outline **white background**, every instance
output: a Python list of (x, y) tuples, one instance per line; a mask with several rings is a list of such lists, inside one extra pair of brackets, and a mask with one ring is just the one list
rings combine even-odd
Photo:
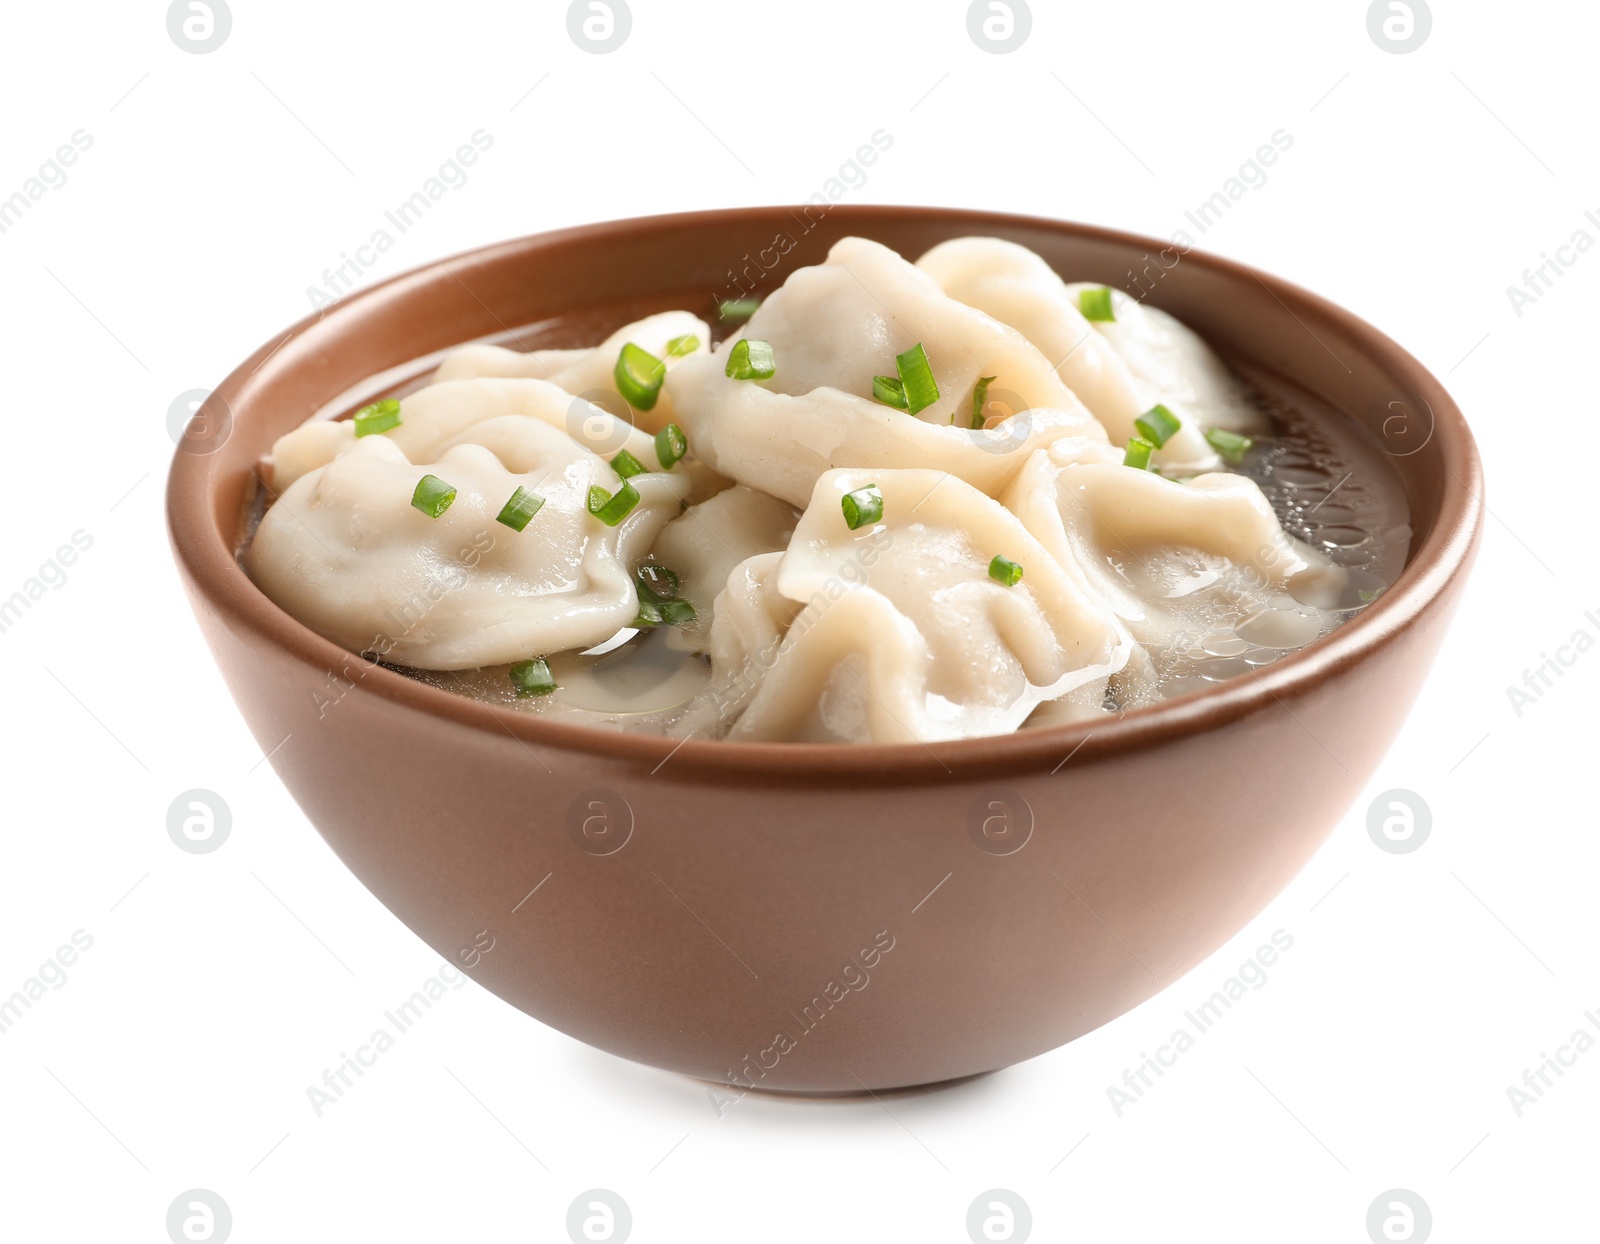
[[(1518, 1118), (1505, 1091), (1600, 1012), (1593, 750), (1600, 655), (1586, 654), (1519, 717), (1506, 691), (1600, 610), (1592, 525), (1596, 252), (1518, 316), (1505, 291), (1600, 210), (1591, 98), (1595, 8), (1435, 3), (1431, 36), (1417, 52), (1391, 55), (1368, 38), (1365, 3), (1036, 4), (1031, 38), (1008, 56), (975, 47), (960, 3), (634, 3), (632, 36), (608, 56), (578, 50), (559, 3), (234, 3), (232, 35), (205, 56), (178, 49), (159, 3), (8, 6), (0, 87), (0, 197), (16, 190), (79, 129), (93, 145), (0, 239), (0, 336), (8, 356), (0, 597), (11, 594), (80, 528), (94, 544), (0, 640), (6, 687), (6, 830), (0, 889), (0, 996), (10, 994), (80, 928), (94, 944), (0, 1041), (0, 1238), (161, 1242), (174, 1196), (209, 1188), (232, 1207), (234, 1240), (564, 1240), (566, 1207), (585, 1188), (611, 1188), (631, 1205), (636, 1241), (965, 1240), (968, 1204), (995, 1186), (1027, 1200), (1038, 1240), (1364, 1241), (1373, 1198), (1399, 1187), (1427, 1200), (1437, 1241), (1591, 1239), (1600, 1050), (1586, 1054)], [(1259, 919), (1185, 981), (1071, 1047), (955, 1089), (883, 1100), (795, 1103), (751, 1096), (717, 1116), (702, 1085), (591, 1052), (467, 983), (318, 1119), (305, 1091), (440, 965), (332, 856), (279, 784), (233, 708), (179, 593), (162, 525), (168, 406), (181, 391), (208, 386), (309, 307), (307, 291), (477, 129), (494, 139), (480, 163), (364, 279), (508, 236), (623, 215), (806, 199), (880, 127), (894, 143), (848, 201), (964, 205), (1082, 219), (1165, 237), (1280, 128), (1294, 146), (1199, 244), (1313, 287), (1382, 327), (1445, 379), (1472, 421), (1487, 462), (1492, 514), (1467, 602), (1409, 725), (1327, 847)], [(1295, 939), (1270, 976), (1119, 1118), (1106, 1092), (1276, 929)], [(183, 854), (166, 835), (167, 806), (191, 787), (213, 789), (233, 808), (232, 836), (214, 855)], [(1385, 854), (1366, 833), (1367, 804), (1398, 787), (1431, 807), (1432, 836), (1413, 854)]]

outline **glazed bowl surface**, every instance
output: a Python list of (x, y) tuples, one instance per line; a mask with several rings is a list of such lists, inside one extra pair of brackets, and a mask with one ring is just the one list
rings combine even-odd
[[(436, 951), (459, 964), (487, 930), (495, 944), (469, 974), (540, 1021), (616, 1055), (741, 1088), (848, 1093), (938, 1082), (997, 1069), (1048, 1051), (1111, 1020), (1182, 976), (1252, 920), (1308, 860), (1372, 774), (1418, 694), (1462, 587), (1479, 538), (1483, 480), (1470, 432), (1440, 383), (1388, 337), (1329, 302), (1263, 272), (1150, 239), (1050, 220), (930, 207), (757, 208), (623, 220), (518, 239), (431, 264), (346, 298), (271, 340), (222, 382), (176, 454), (167, 489), (171, 544), (201, 629), (248, 725), (306, 815), (360, 881)], [(688, 742), (560, 724), (468, 700), (352, 656), (281, 612), (246, 577), (235, 555), (259, 463), (275, 439), (317, 412), (344, 412), (419, 379), (447, 347), (479, 338), (539, 347), (587, 345), (638, 314), (680, 305), (706, 316), (718, 298), (769, 291), (844, 235), (866, 235), (909, 256), (968, 233), (1003, 237), (1033, 248), (1068, 278), (1123, 287), (1189, 323), (1265, 394), (1321, 419), (1355, 421), (1382, 445), (1410, 508), (1414, 535), (1404, 576), (1355, 619), (1302, 651), (1198, 694), (1092, 723), (920, 747)]]

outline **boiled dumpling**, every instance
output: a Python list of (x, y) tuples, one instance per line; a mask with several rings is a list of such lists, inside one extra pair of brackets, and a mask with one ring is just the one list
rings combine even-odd
[(1196, 664), (1261, 647), (1281, 651), (1301, 647), (1332, 628), (1333, 618), (1318, 605), (1336, 595), (1343, 573), (1323, 556), (1288, 537), (1259, 487), (1246, 476), (1211, 472), (1182, 483), (1124, 466), (1102, 447), (1062, 442), (1030, 459), (1002, 500), (1081, 588), (1107, 604), (1141, 646), (1119, 681), (1141, 701), (1159, 679), (1191, 673)]
[[(1014, 730), (1038, 704), (1092, 683), (1101, 687), (1128, 657), (1129, 639), (1110, 612), (1083, 594), (1010, 513), (974, 488), (942, 472), (834, 470), (823, 475), (785, 553), (762, 567), (755, 596), (802, 605), (767, 664), (744, 657), (760, 681), (728, 736), (735, 740), (927, 742)], [(840, 506), (844, 496), (872, 485), (882, 496), (882, 520), (851, 531)], [(1022, 582), (1006, 587), (989, 574), (997, 554), (1024, 566)], [(737, 570), (727, 591), (740, 588)]]
[(689, 509), (666, 525), (653, 548), (652, 557), (676, 573), (680, 582), (680, 597), (693, 605), (697, 619), (686, 629), (697, 638), (709, 634), (715, 604), (735, 568), (750, 558), (784, 549), (800, 517), (795, 508), (772, 496), (738, 485)]
[[(1141, 384), (1108, 339), (1097, 332), (1080, 311), (1078, 299), (1043, 258), (1023, 246), (996, 238), (964, 237), (938, 245), (917, 260), (917, 267), (932, 276), (947, 294), (1018, 330), (1053, 362), (1059, 376), (1105, 428), (1112, 441), (1122, 445), (1137, 434), (1134, 421), (1163, 397), (1153, 396), (1150, 384)], [(1221, 462), (1206, 441), (1200, 420), (1191, 418), (1154, 455), (1156, 463), (1177, 472), (1214, 469)], [(1182, 402), (1175, 392), (1169, 400)]]
[[(435, 670), (468, 669), (599, 644), (628, 624), (638, 611), (631, 571), (668, 520), (679, 513), (688, 485), (680, 476), (659, 472), (634, 477), (639, 503), (615, 528), (604, 525), (586, 509), (591, 484), (614, 493), (622, 482), (603, 460), (537, 419), (499, 419), (468, 430), (434, 460), (413, 464), (394, 441), (374, 435), (296, 481), (267, 512), (247, 553), (247, 569), (270, 598), (307, 625), (353, 652), (377, 652), (394, 663)], [(436, 519), (412, 507), (413, 489), (429, 473), (458, 489), (454, 502)], [(497, 522), (497, 515), (519, 486), (543, 496), (545, 502), (522, 532)], [(493, 442), (498, 452), (470, 440), (475, 434)], [(509, 469), (499, 453), (511, 457), (521, 470)]]
[[(768, 342), (775, 355), (775, 375), (765, 380), (733, 380), (724, 373), (737, 339), (724, 342), (712, 356), (687, 359), (665, 381), (693, 447), (717, 472), (796, 504), (805, 505), (820, 474), (836, 467), (919, 467), (947, 471), (992, 495), (1002, 488), (1030, 451), (1061, 436), (1105, 436), (1099, 425), (1056, 375), (1049, 361), (1017, 332), (944, 294), (931, 278), (885, 247), (858, 237), (835, 243), (825, 264), (797, 270), (756, 312), (740, 337)], [(921, 343), (941, 396), (914, 416), (873, 399), (873, 378), (897, 375), (896, 356)], [(983, 431), (972, 429), (976, 387), (987, 377), (989, 397), (1004, 395), (1007, 412), (1022, 412)]]
[[(1113, 288), (1111, 295), (1115, 321), (1092, 321), (1093, 328), (1113, 348), (1135, 378), (1146, 407), (1163, 402), (1185, 422), (1254, 436), (1270, 430), (1259, 405), (1253, 401), (1241, 380), (1194, 331), (1169, 314)], [(1075, 302), (1084, 290), (1101, 288), (1089, 283), (1071, 283), (1064, 286)]]
[[(669, 371), (692, 354), (709, 350), (711, 337), (708, 324), (686, 311), (668, 311), (625, 326), (591, 349), (521, 352), (479, 342), (461, 347), (448, 354), (434, 375), (434, 382), (489, 377), (537, 378), (555, 385), (570, 394), (612, 408), (609, 397), (622, 398), (615, 381), (615, 369), (622, 346), (630, 342), (661, 360)], [(670, 393), (663, 387), (656, 402), (649, 411), (634, 409), (632, 422), (651, 433), (658, 431), (676, 418)], [(668, 354), (668, 343), (692, 337), (693, 350), (682, 344), (676, 353)]]

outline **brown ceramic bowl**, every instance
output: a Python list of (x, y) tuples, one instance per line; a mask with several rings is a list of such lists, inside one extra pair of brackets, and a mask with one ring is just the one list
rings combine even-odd
[[(1161, 242), (1057, 221), (945, 209), (835, 206), (832, 210), (761, 208), (626, 220), (519, 239), (426, 266), (353, 296), (262, 348), (219, 386), (209, 438), (197, 431), (174, 458), (168, 497), (171, 543), (203, 632), (252, 732), (309, 818), (370, 891), (450, 961), (493, 935), (473, 978), (542, 1022), (619, 1056), (704, 1078), (788, 1091), (844, 1092), (932, 1083), (996, 1069), (1047, 1051), (1107, 1022), (1178, 979), (1255, 917), (1315, 852), (1384, 755), (1428, 671), (1476, 550), (1482, 506), (1481, 469), (1470, 433), (1446, 391), (1419, 363), (1374, 328), (1312, 294), (1243, 266), (1191, 252), (1176, 263)], [(1410, 504), (1415, 535), (1405, 575), (1358, 618), (1301, 652), (1211, 690), (1095, 724), (922, 746), (845, 747), (673, 741), (553, 724), (464, 699), (354, 658), (275, 607), (241, 571), (234, 549), (255, 466), (277, 437), (323, 407), (354, 406), (381, 372), (394, 384), (422, 374), (418, 360), (454, 344), (533, 324), (523, 344), (585, 345), (637, 313), (731, 296), (729, 270), (760, 273), (763, 293), (849, 233), (874, 238), (909, 256), (959, 234), (995, 234), (1030, 246), (1068, 276), (1121, 286), (1158, 263), (1150, 302), (1183, 317), (1258, 384), (1330, 420), (1357, 420), (1386, 443)]]

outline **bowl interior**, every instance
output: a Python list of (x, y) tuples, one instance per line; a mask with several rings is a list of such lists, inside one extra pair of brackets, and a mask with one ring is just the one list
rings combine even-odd
[[(1335, 666), (1406, 623), (1467, 560), (1476, 531), (1482, 489), (1476, 452), (1457, 407), (1428, 371), (1377, 330), (1323, 299), (1247, 267), (1150, 239), (1056, 221), (944, 209), (857, 206), (757, 208), (611, 222), (506, 242), (428, 265), (348, 298), (267, 343), (215, 390), (232, 430), (211, 453), (178, 452), (169, 486), (169, 513), (178, 556), (203, 589), (242, 622), (330, 668), (342, 651), (284, 615), (248, 582), (234, 558), (259, 461), (276, 438), (313, 415), (340, 415), (373, 397), (415, 386), (444, 350), (470, 340), (493, 340), (519, 347), (589, 345), (629, 318), (681, 306), (713, 321), (718, 300), (771, 293), (796, 267), (821, 262), (834, 241), (851, 234), (869, 237), (913, 258), (940, 241), (966, 234), (998, 235), (1038, 251), (1063, 276), (1120, 287), (1183, 319), (1264, 392), (1318, 418), (1353, 420), (1383, 448), (1407, 499), (1414, 533), (1406, 573), (1376, 603), (1332, 634), (1251, 677), (1128, 714), (1098, 735), (1193, 728), (1205, 711), (1229, 716)], [(813, 745), (685, 744), (685, 762), (718, 763), (704, 749), (762, 764), (806, 751), (837, 773), (871, 763), (860, 752), (907, 752), (914, 767), (928, 763), (922, 747), (861, 749)], [(507, 728), (477, 705), (382, 669), (366, 685), (382, 694), (496, 730)], [(637, 751), (643, 758), (671, 743), (528, 719), (512, 727), (567, 745)], [(1019, 756), (1033, 750), (1029, 736), (1049, 735), (1048, 753), (1081, 726), (937, 746), (959, 761), (989, 765), (1007, 745)]]

